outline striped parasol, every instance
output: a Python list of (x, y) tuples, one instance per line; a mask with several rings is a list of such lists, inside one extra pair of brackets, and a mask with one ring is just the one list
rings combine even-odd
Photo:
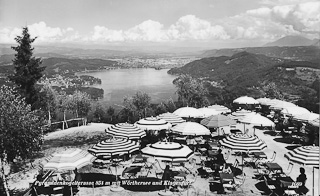
[(171, 124), (162, 119), (159, 119), (155, 117), (149, 117), (142, 119), (135, 123), (135, 125), (136, 125), (143, 130), (153, 130), (157, 131), (162, 130), (167, 130), (171, 128), (172, 126)]
[(99, 156), (111, 156), (125, 154), (129, 154), (140, 149), (138, 148), (140, 147), (138, 143), (127, 139), (114, 137), (110, 137), (112, 138), (107, 139), (96, 144), (91, 148), (88, 151), (94, 155), (98, 157)]
[(109, 127), (106, 129), (106, 133), (113, 135), (117, 137), (125, 138), (130, 139), (140, 139), (146, 136), (146, 135), (145, 131), (142, 130), (136, 125), (128, 123), (119, 123)]
[(86, 151), (79, 149), (68, 149), (60, 153), (56, 153), (52, 155), (48, 158), (48, 162), (44, 165), (43, 169), (46, 170), (56, 170), (60, 171), (69, 170), (73, 170), (76, 168), (80, 168), (91, 163), (95, 158), (95, 157)]
[(232, 150), (240, 152), (258, 152), (265, 149), (267, 147), (266, 143), (261, 140), (257, 137), (245, 134), (236, 134), (234, 135), (230, 135), (220, 141), (220, 144), (226, 148), (232, 149)]
[(185, 122), (186, 121), (179, 116), (172, 113), (166, 112), (168, 113), (164, 113), (157, 116), (158, 119), (162, 119), (171, 124), (173, 125), (171, 126), (174, 126), (181, 123)]
[(195, 135), (193, 136), (200, 135), (210, 135), (211, 133), (209, 129), (208, 129), (204, 126), (198, 123), (194, 122), (185, 122), (180, 124), (179, 124), (172, 128), (171, 129), (172, 132), (175, 133), (182, 135)]
[(301, 146), (297, 148), (294, 148), (296, 149), (290, 151), (284, 155), (288, 160), (296, 163), (304, 165), (317, 166), (319, 165), (319, 146)]
[(193, 156), (193, 152), (188, 146), (173, 142), (157, 142), (146, 147), (141, 150), (142, 154), (152, 157), (156, 159), (170, 161), (174, 162), (175, 161), (187, 161)]

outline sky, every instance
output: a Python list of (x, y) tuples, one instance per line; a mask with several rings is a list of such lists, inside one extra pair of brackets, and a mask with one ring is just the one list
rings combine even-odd
[(66, 0), (0, 0), (0, 43), (15, 43), (14, 38), (22, 33), (22, 27), (27, 26), (32, 37), (37, 37), (35, 44), (80, 45), (96, 45), (108, 47), (145, 46), (202, 47), (219, 48), (263, 46), (262, 45), (288, 35), (300, 35), (312, 39), (320, 37), (320, 1), (316, 0)]

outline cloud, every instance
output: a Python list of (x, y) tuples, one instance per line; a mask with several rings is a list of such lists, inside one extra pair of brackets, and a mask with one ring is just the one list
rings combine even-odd
[(249, 10), (244, 13), (228, 18), (223, 19), (220, 23), (224, 24), (225, 29), (232, 39), (274, 39), (288, 35), (304, 35), (315, 38), (319, 35), (314, 32), (319, 32), (320, 22), (320, 2), (313, 1), (315, 2), (308, 2), (292, 5), (281, 5), (270, 7), (262, 7), (257, 9)]
[(179, 19), (175, 24), (171, 25), (167, 32), (168, 35), (171, 39), (176, 40), (190, 40), (188, 39), (194, 40), (221, 39), (221, 40), (228, 39), (229, 39), (229, 35), (225, 32), (223, 27), (219, 25), (213, 25), (208, 21), (201, 19), (198, 18), (193, 15), (189, 15), (179, 18)]
[[(277, 39), (286, 35), (304, 35), (310, 38), (314, 38), (318, 36), (320, 29), (320, 1), (298, 0), (276, 0), (274, 1), (264, 0), (260, 2), (262, 6), (256, 9), (249, 10), (240, 14), (230, 17), (219, 19), (206, 20), (193, 15), (186, 15), (177, 19), (177, 21), (166, 27), (158, 21), (146, 20), (128, 29), (111, 29), (106, 26), (96, 25), (89, 34), (85, 35), (78, 32), (71, 27), (63, 29), (58, 27), (50, 27), (44, 22), (40, 22), (28, 26), (32, 37), (37, 36), (39, 42), (82, 42), (105, 43), (138, 42), (161, 42), (194, 41), (219, 41), (232, 40), (267, 41)], [(18, 35), (21, 35), (21, 29), (5, 27), (0, 30), (0, 43), (14, 42), (14, 38)]]
[[(68, 39), (68, 36), (74, 33), (74, 29), (70, 27), (66, 29), (62, 29), (58, 27), (51, 27), (47, 26), (45, 22), (41, 21), (41, 22), (28, 25), (29, 32), (32, 37), (37, 37), (36, 41), (39, 42), (53, 42), (60, 41), (64, 39)], [(16, 36), (21, 35), (22, 31), (22, 29), (18, 28), (4, 28), (0, 30), (0, 42), (3, 43), (13, 43)]]

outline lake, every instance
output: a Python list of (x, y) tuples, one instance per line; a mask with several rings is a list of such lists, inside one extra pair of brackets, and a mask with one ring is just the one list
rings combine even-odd
[(164, 100), (171, 98), (175, 99), (178, 97), (175, 93), (176, 89), (172, 82), (177, 77), (167, 74), (168, 69), (156, 70), (152, 68), (136, 68), (134, 69), (116, 69), (99, 71), (95, 72), (79, 73), (76, 75), (89, 75), (101, 79), (101, 85), (95, 85), (92, 87), (102, 88), (104, 91), (104, 95), (103, 102), (109, 105), (113, 105), (115, 104), (122, 105), (124, 96), (130, 96), (134, 95), (138, 91), (142, 91), (147, 93), (152, 99), (152, 103), (158, 103)]

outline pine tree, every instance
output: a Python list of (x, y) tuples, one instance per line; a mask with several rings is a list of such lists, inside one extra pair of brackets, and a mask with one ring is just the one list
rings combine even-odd
[(34, 48), (30, 45), (35, 41), (36, 38), (31, 38), (28, 30), (28, 26), (23, 28), (22, 36), (18, 36), (14, 39), (19, 45), (11, 48), (16, 51), (15, 58), (13, 59), (13, 63), (15, 67), (15, 74), (8, 76), (10, 81), (11, 81), (17, 85), (17, 88), (22, 96), (26, 98), (26, 102), (34, 107), (34, 103), (36, 102), (37, 98), (37, 90), (35, 86), (38, 80), (43, 76), (43, 72), (45, 68), (40, 66), (42, 62), (40, 58), (34, 58), (33, 53)]

